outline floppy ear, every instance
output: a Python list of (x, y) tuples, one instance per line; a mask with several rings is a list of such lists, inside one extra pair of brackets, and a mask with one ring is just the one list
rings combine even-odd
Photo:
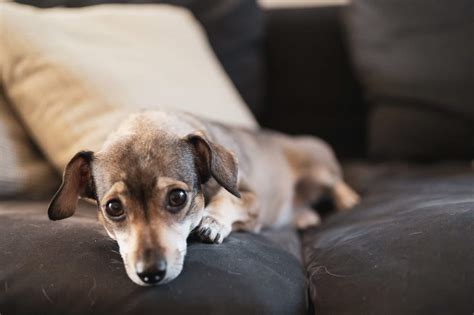
[(200, 132), (189, 135), (185, 138), (193, 145), (196, 156), (196, 163), (201, 181), (203, 183), (207, 182), (211, 176), (224, 188), (235, 196), (240, 198), (240, 194), (238, 190), (238, 164), (236, 159), (233, 154), (220, 145), (209, 142)]
[(48, 208), (48, 215), (50, 220), (59, 220), (64, 219), (73, 215), (76, 209), (77, 203), (79, 197), (84, 197), (93, 199), (97, 199), (92, 179), (91, 164), (93, 157), (93, 152), (87, 151), (81, 151), (74, 156), (67, 165), (64, 171), (62, 184), (54, 196)]

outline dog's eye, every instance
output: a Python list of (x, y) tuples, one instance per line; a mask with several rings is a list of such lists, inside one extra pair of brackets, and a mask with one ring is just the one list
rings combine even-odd
[(181, 189), (174, 189), (169, 192), (168, 196), (167, 205), (168, 210), (173, 211), (177, 211), (181, 209), (186, 203), (187, 199), (187, 195), (185, 191)]
[(122, 205), (120, 201), (115, 199), (107, 202), (106, 207), (106, 211), (109, 216), (113, 218), (117, 218), (121, 217), (124, 213), (124, 210)]

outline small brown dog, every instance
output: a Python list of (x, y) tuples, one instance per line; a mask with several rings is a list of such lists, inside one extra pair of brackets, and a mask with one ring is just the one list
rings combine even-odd
[(273, 227), (293, 223), (302, 228), (319, 223), (319, 215), (308, 207), (318, 199), (324, 190), (330, 191), (339, 210), (349, 208), (358, 202), (358, 196), (343, 182), (340, 167), (330, 148), (320, 140), (312, 137), (291, 137), (268, 131), (252, 131), (229, 127), (200, 119), (188, 114), (154, 111), (134, 114), (110, 136), (99, 152), (82, 151), (76, 154), (65, 168), (62, 185), (52, 200), (48, 212), (50, 220), (64, 219), (74, 214), (79, 196), (95, 200), (100, 208), (99, 217), (111, 238), (117, 240), (127, 273), (134, 282), (140, 285), (148, 285), (168, 282), (177, 277), (182, 269), (189, 234), (194, 231), (204, 242), (220, 243), (234, 230), (258, 231), (262, 227)]

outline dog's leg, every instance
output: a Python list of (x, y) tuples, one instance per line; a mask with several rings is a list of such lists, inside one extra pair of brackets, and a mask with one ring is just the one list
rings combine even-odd
[(291, 141), (285, 143), (286, 154), (291, 166), (292, 166), (299, 177), (296, 187), (295, 206), (299, 207), (313, 203), (319, 198), (321, 189), (329, 191), (337, 209), (342, 210), (349, 209), (359, 202), (360, 198), (343, 180), (341, 168), (331, 148), (321, 140), (310, 137), (297, 137)]
[(335, 206), (338, 211), (349, 210), (355, 206), (360, 200), (359, 195), (350, 187), (346, 184), (339, 174), (331, 173), (329, 169), (319, 166), (313, 174), (312, 177), (314, 184), (319, 185), (329, 190), (329, 192), (334, 202)]
[(301, 230), (306, 229), (310, 227), (319, 225), (321, 223), (321, 219), (319, 215), (315, 210), (308, 207), (303, 207), (295, 210), (294, 222), (294, 226), (298, 229)]
[(360, 200), (359, 195), (342, 180), (340, 180), (334, 184), (331, 190), (331, 192), (335, 205), (338, 210), (345, 210), (350, 209), (356, 205)]
[(212, 199), (206, 208), (206, 213), (198, 226), (195, 230), (197, 236), (204, 242), (220, 244), (228, 236), (232, 230), (237, 230), (244, 229), (248, 230), (256, 228), (257, 210), (256, 212), (257, 202), (254, 192), (241, 192), (241, 198), (235, 197), (223, 189), (221, 189)]

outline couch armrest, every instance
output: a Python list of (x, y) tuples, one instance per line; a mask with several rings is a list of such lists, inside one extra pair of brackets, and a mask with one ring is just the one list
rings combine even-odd
[(291, 133), (303, 133), (316, 135), (324, 139), (334, 146), (337, 154), (344, 157), (361, 157), (365, 152), (366, 116), (367, 110), (351, 68), (341, 22), (339, 18), (343, 6), (323, 6), (323, 7), (268, 9), (264, 11), (266, 28), (267, 88), (265, 112), (259, 117), (263, 126)]

